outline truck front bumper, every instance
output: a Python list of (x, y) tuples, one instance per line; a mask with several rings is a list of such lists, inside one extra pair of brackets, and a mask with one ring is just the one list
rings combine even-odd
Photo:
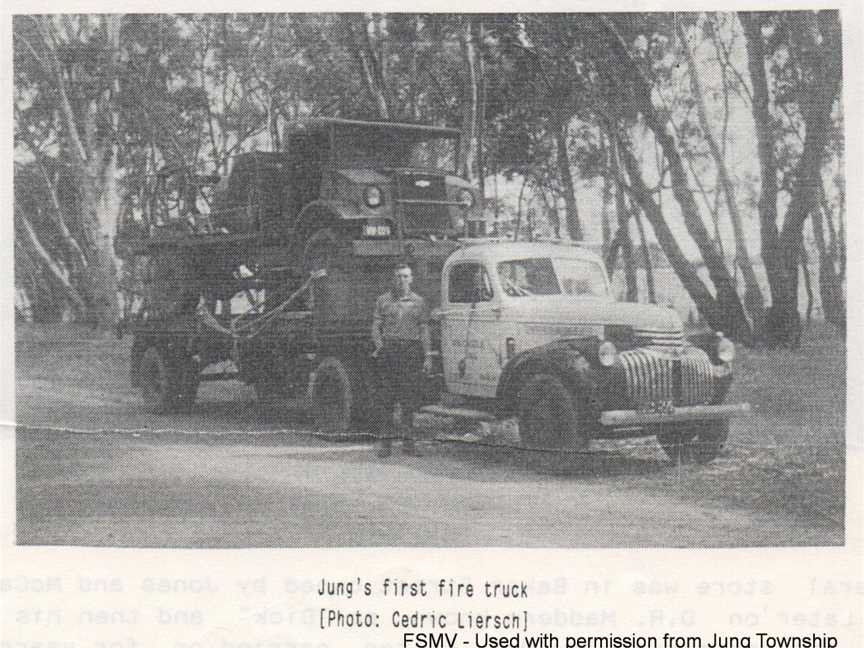
[(738, 404), (706, 405), (674, 407), (664, 411), (638, 410), (610, 410), (601, 413), (600, 422), (604, 427), (632, 427), (662, 424), (722, 419), (749, 413), (751, 408), (748, 402)]

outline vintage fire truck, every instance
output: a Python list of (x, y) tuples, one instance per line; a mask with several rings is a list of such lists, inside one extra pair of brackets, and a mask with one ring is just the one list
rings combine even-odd
[(414, 268), (415, 288), (433, 307), (432, 336), (438, 364), (429, 381), (427, 414), (471, 421), (517, 418), (521, 442), (532, 448), (584, 450), (591, 439), (653, 435), (676, 461), (711, 461), (727, 439), (730, 418), (747, 410), (746, 404), (723, 404), (732, 379), (733, 344), (719, 333), (686, 338), (678, 315), (671, 308), (614, 301), (602, 260), (587, 249), (565, 242), (510, 242), (483, 238), (483, 217), (475, 190), (458, 173), (459, 131), (439, 127), (317, 118), (294, 126), (285, 135), (285, 151), (248, 153), (235, 158), (227, 176), (220, 179), (172, 171), (157, 175), (141, 199), (147, 213), (118, 238), (118, 249), (140, 272), (139, 306), (123, 323), (134, 336), (130, 375), (147, 402), (161, 412), (191, 408), (201, 380), (239, 379), (253, 385), (262, 399), (309, 393), (317, 428), (336, 437), (375, 432), (377, 411), (370, 331), (374, 300), (391, 285), (394, 266), (406, 261)]

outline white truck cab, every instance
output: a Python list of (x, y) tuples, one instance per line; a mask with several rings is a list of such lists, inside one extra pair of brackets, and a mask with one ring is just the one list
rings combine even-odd
[(444, 374), (448, 391), (469, 396), (494, 397), (503, 368), (516, 354), (564, 338), (604, 338), (607, 325), (636, 325), (644, 332), (681, 337), (682, 323), (675, 311), (655, 306), (616, 302), (612, 298), (604, 264), (597, 255), (586, 249), (565, 243), (503, 242), (470, 245), (454, 253), (445, 264), (442, 277), (441, 321)]
[(433, 405), (428, 411), (467, 416), (492, 410), (500, 416), (514, 415), (519, 419), (520, 435), (528, 445), (554, 447), (584, 444), (593, 437), (655, 434), (669, 455), (679, 460), (686, 449), (702, 462), (712, 459), (719, 451), (728, 433), (728, 418), (748, 410), (746, 404), (722, 405), (730, 384), (734, 346), (720, 334), (702, 336), (698, 342), (685, 339), (682, 322), (675, 310), (654, 305), (616, 302), (612, 296), (604, 264), (594, 252), (566, 242), (499, 242), (471, 240), (445, 260), (441, 277), (441, 305), (434, 315), (440, 322), (444, 390), (469, 405), (455, 410)]

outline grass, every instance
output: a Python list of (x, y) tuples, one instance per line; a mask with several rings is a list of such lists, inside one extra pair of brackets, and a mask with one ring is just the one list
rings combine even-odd
[(722, 456), (707, 466), (684, 466), (672, 468), (660, 481), (656, 475), (638, 481), (639, 485), (676, 493), (685, 498), (706, 499), (769, 513), (788, 513), (812, 525), (843, 527), (845, 495), (846, 348), (844, 340), (827, 325), (819, 323), (805, 333), (799, 350), (740, 349), (735, 368), (735, 380), (728, 402), (750, 402), (753, 414), (733, 421), (729, 441)]

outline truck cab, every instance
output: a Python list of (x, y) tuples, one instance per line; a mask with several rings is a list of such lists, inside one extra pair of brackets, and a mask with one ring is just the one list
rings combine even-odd
[[(671, 457), (708, 461), (718, 454), (728, 433), (728, 418), (747, 409), (746, 405), (722, 404), (731, 382), (734, 345), (721, 334), (687, 339), (676, 311), (655, 305), (617, 302), (612, 298), (603, 261), (589, 250), (564, 242), (474, 242), (451, 254), (442, 270), (440, 320), (442, 369), (446, 391), (464, 400), (456, 414), (495, 412), (496, 417), (517, 416), (523, 442), (536, 447), (584, 447), (592, 438), (655, 435)], [(433, 407), (431, 411), (446, 415), (445, 409)]]

